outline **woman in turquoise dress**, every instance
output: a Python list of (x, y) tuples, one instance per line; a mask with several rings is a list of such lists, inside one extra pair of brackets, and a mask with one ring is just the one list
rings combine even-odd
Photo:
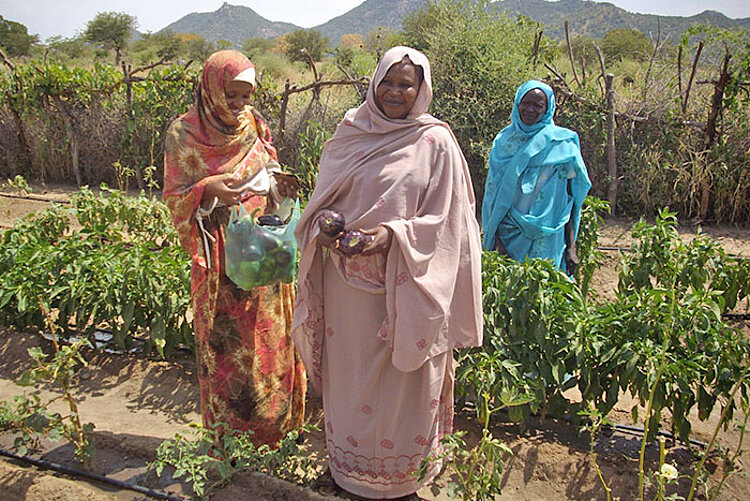
[(518, 261), (528, 258), (551, 259), (554, 265), (572, 275), (578, 263), (575, 244), (580, 220), (581, 206), (591, 186), (581, 154), (578, 136), (575, 132), (554, 124), (555, 102), (553, 90), (542, 82), (531, 80), (520, 86), (516, 93), (510, 123), (496, 136), (489, 157), (489, 167), (482, 208), (483, 246), (484, 250), (495, 250)]

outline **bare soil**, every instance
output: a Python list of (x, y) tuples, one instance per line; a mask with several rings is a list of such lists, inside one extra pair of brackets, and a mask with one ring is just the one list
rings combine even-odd
[[(155, 449), (161, 441), (185, 430), (191, 422), (199, 422), (197, 381), (192, 355), (186, 352), (169, 362), (144, 358), (136, 355), (93, 352), (86, 355), (90, 365), (77, 374), (76, 388), (83, 421), (95, 423), (94, 442), (97, 450), (88, 471), (126, 482), (189, 498), (193, 495), (189, 486), (176, 480), (167, 471), (160, 479), (147, 472), (146, 464), (155, 458)], [(598, 500), (606, 498), (592, 462), (588, 456), (589, 436), (570, 423), (536, 418), (522, 431), (515, 423), (499, 422), (494, 433), (514, 451), (503, 475), (504, 488), (499, 500)], [(3, 457), (0, 461), (0, 500), (116, 500), (120, 501), (148, 499), (143, 494), (41, 469)], [(597, 438), (595, 451), (604, 477), (613, 491), (613, 499), (629, 500), (637, 498), (639, 435), (608, 431)], [(251, 500), (310, 500), (329, 499), (314, 491), (261, 475), (248, 473), (237, 476), (232, 484), (214, 492), (212, 499), (222, 501)], [(39, 335), (0, 328), (0, 400), (9, 400), (27, 390), (14, 384), (22, 372), (32, 365), (26, 349), (41, 343)], [(742, 228), (704, 228), (703, 232), (718, 240), (728, 253), (750, 257), (750, 230)], [(0, 229), (10, 227), (19, 217), (44, 209), (48, 204), (44, 201), (0, 196)], [(593, 279), (593, 286), (604, 299), (613, 294), (617, 281), (618, 254), (614, 251), (606, 253), (605, 264)], [(614, 218), (601, 231), (600, 245), (629, 248), (632, 221)], [(45, 441), (39, 458), (81, 469), (72, 459), (72, 446)], [(750, 479), (739, 475), (729, 478), (719, 499), (730, 500), (748, 500)], [(676, 464), (681, 474), (686, 476), (692, 473), (694, 452), (680, 445), (669, 444), (668, 460)], [(456, 429), (467, 430), (469, 445), (479, 440), (480, 430), (471, 413), (461, 411), (456, 417)], [(423, 499), (439, 501), (449, 500), (446, 473), (432, 486), (418, 492)], [(719, 419), (715, 412), (706, 423), (693, 418), (694, 440), (708, 442)], [(627, 394), (623, 396), (610, 418), (618, 423), (631, 425), (630, 410), (636, 403)], [(325, 458), (324, 435), (317, 431), (306, 438), (305, 447), (310, 454)], [(35, 196), (65, 200), (71, 188), (64, 187), (35, 188)], [(740, 439), (738, 431), (731, 427), (719, 434), (719, 443), (725, 447), (736, 447)], [(320, 401), (312, 394), (308, 403), (309, 420), (314, 423), (321, 421)], [(10, 450), (14, 437), (0, 434), (0, 447)], [(657, 445), (648, 445), (647, 456), (652, 466), (657, 459)], [(685, 239), (696, 235), (697, 227), (685, 226), (679, 229)], [(682, 478), (677, 492), (684, 497), (689, 487), (689, 479)], [(708, 463), (710, 470), (720, 473), (718, 458), (712, 458)], [(42, 395), (54, 395), (53, 389), (40, 387)]]

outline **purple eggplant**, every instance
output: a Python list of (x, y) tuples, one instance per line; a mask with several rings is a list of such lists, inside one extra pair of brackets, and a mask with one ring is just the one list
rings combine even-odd
[(356, 230), (347, 230), (338, 240), (338, 249), (345, 256), (350, 257), (360, 253), (373, 237)]
[(262, 226), (280, 226), (284, 224), (284, 221), (278, 215), (274, 214), (266, 214), (258, 217), (258, 223)]
[(343, 215), (335, 211), (326, 208), (322, 213), (319, 219), (319, 225), (322, 232), (329, 237), (334, 237), (343, 231), (345, 226), (345, 219)]

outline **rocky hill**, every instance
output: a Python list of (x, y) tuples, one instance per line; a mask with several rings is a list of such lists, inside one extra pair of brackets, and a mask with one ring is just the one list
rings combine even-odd
[(739, 28), (750, 29), (750, 18), (732, 19), (718, 12), (708, 10), (690, 17), (670, 16), (660, 16), (649, 14), (631, 13), (610, 3), (581, 0), (560, 0), (556, 2), (541, 0), (500, 0), (493, 3), (495, 9), (513, 15), (525, 15), (545, 26), (545, 33), (553, 39), (564, 39), (564, 23), (567, 19), (572, 34), (601, 38), (610, 30), (616, 28), (634, 28), (646, 34), (656, 34), (658, 22), (661, 27), (662, 36), (676, 37), (695, 24), (706, 24), (721, 28)]
[(379, 27), (384, 27), (395, 31), (401, 27), (402, 20), (411, 12), (420, 8), (427, 3), (427, 0), (367, 0), (356, 7), (342, 15), (332, 19), (323, 24), (313, 28), (329, 38), (332, 44), (337, 45), (341, 35), (349, 33), (359, 33), (364, 35)]
[[(555, 39), (562, 39), (564, 35), (564, 21), (568, 20), (572, 34), (583, 35), (600, 38), (613, 28), (635, 28), (649, 35), (655, 35), (659, 21), (662, 35), (674, 39), (694, 24), (705, 23), (716, 27), (750, 29), (750, 18), (732, 19), (714, 11), (708, 11), (689, 17), (665, 16), (631, 13), (610, 3), (584, 0), (561, 0), (554, 2), (543, 0), (495, 0), (490, 8), (513, 16), (520, 15), (528, 16), (543, 25), (545, 34)], [(195, 33), (209, 40), (229, 40), (239, 47), (244, 40), (251, 37), (273, 38), (300, 28), (290, 23), (274, 22), (264, 18), (248, 7), (231, 5), (225, 2), (217, 11), (209, 13), (192, 13), (165, 27), (179, 33)], [(328, 37), (332, 44), (336, 45), (343, 34), (352, 33), (366, 34), (380, 26), (395, 30), (400, 28), (402, 20), (411, 12), (423, 6), (428, 0), (366, 0), (350, 11), (314, 28)]]
[(191, 13), (164, 27), (176, 33), (193, 33), (212, 41), (225, 40), (232, 41), (238, 48), (246, 38), (258, 37), (271, 39), (300, 28), (296, 25), (289, 23), (271, 21), (259, 15), (252, 9), (247, 7), (231, 5), (225, 2), (217, 11), (206, 13)]

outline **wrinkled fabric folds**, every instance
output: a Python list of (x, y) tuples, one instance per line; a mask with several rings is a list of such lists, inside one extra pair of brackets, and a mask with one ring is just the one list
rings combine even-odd
[[(578, 231), (581, 207), (591, 185), (580, 151), (579, 139), (575, 132), (555, 125), (553, 119), (556, 105), (553, 90), (544, 83), (532, 80), (523, 84), (516, 93), (510, 124), (497, 135), (489, 155), (489, 166), (482, 209), (483, 248), (489, 250), (494, 248), (496, 237), (500, 239), (513, 259), (522, 260), (526, 257), (551, 258), (555, 265), (564, 269), (563, 251), (565, 247), (564, 228), (573, 214), (575, 235)], [(543, 89), (547, 98), (547, 109), (538, 122), (529, 126), (522, 122), (518, 109), (522, 97), (532, 89)]]

